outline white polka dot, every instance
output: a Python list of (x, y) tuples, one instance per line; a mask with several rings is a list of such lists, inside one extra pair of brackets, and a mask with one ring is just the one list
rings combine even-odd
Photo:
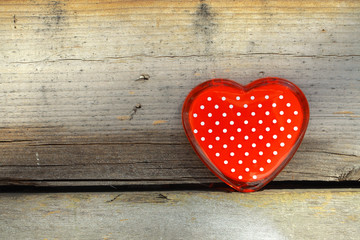
[(282, 141), (280, 144), (281, 147), (284, 147), (285, 145), (284, 141), (283, 143)]
[(241, 113), (239, 112), (237, 112), (237, 116), (241, 116)]
[(237, 128), (237, 132), (241, 132), (241, 128)]
[(243, 162), (242, 160), (239, 160), (238, 163), (239, 164), (241, 165)]
[(275, 151), (274, 150), (273, 155), (277, 155), (278, 153), (279, 152)]
[(239, 181), (240, 180), (243, 178), (240, 174), (238, 177)]
[(231, 136), (230, 139), (232, 141), (235, 139), (234, 136)]
[(258, 107), (261, 108), (262, 106), (262, 104), (258, 104)]
[(217, 136), (215, 139), (217, 140), (215, 141), (219, 141), (220, 139), (221, 138)]
[(280, 111), (280, 115), (284, 115), (284, 111)]
[(246, 108), (249, 106), (246, 104), (243, 105), (245, 109)]
[(270, 115), (270, 113), (271, 112), (267, 111), (266, 110), (265, 115), (269, 116), (267, 115)]
[(251, 96), (250, 99), (253, 100), (256, 98), (253, 96)]
[(208, 145), (208, 148), (211, 149), (214, 147), (212, 145)]
[(292, 105), (289, 103), (287, 103), (286, 106), (289, 107)]
[(198, 133), (198, 130), (196, 129), (195, 128), (193, 132), (195, 133)]
[(259, 151), (259, 155), (262, 156), (263, 154), (263, 152), (261, 151)]
[(204, 109), (205, 108), (203, 104), (202, 106), (201, 104), (200, 109)]
[(277, 121), (276, 119), (272, 119), (274, 120), (272, 121), (274, 124), (278, 122)]
[(245, 152), (245, 156), (249, 156), (249, 152)]
[(257, 162), (257, 160), (255, 159), (252, 161), (255, 165)]
[(267, 126), (265, 130), (268, 132), (270, 131), (270, 128), (268, 127)]
[(293, 129), (295, 130), (293, 131), (297, 131), (298, 129), (298, 127), (296, 125)]
[(256, 144), (254, 143), (252, 143), (252, 147), (255, 148), (256, 146)]
[(287, 119), (287, 123), (291, 123), (291, 119)]
[(200, 126), (204, 126), (205, 124), (205, 122), (203, 120), (200, 124), (202, 125)]
[(249, 138), (247, 135), (243, 138), (246, 140), (250, 139)]
[(232, 103), (231, 105), (230, 103), (229, 108), (232, 109), (233, 107)]
[(294, 115), (298, 115), (298, 111), (294, 111)]
[(223, 96), (221, 99), (223, 100), (221, 101), (225, 101), (227, 99)]
[(252, 132), (255, 132), (257, 130), (254, 128), (252, 128)]
[(284, 131), (284, 127), (280, 127), (280, 131)]
[(277, 139), (277, 135), (273, 135), (273, 139)]
[(226, 160), (225, 159), (224, 164), (228, 164), (228, 161)]
[(253, 179), (257, 179), (257, 176), (255, 175), (253, 175)]
[(271, 163), (271, 159), (267, 159), (267, 163)]
[(248, 120), (246, 120), (245, 119), (244, 124), (248, 124)]
[(235, 155), (233, 151), (232, 153), (231, 151), (230, 156), (234, 156)]
[(208, 117), (212, 117), (212, 113), (210, 113), (209, 112)]
[(211, 97), (208, 97), (207, 100), (210, 101), (212, 100)]
[(288, 134), (287, 137), (289, 139), (293, 138), (292, 137), (291, 134)]
[(230, 125), (234, 125), (234, 121), (230, 121)]
[(261, 124), (264, 122), (261, 120), (259, 120), (258, 123)]
[(245, 171), (248, 172), (251, 170), (249, 168), (245, 168)]
[(225, 117), (228, 115), (225, 113), (223, 113), (222, 116)]
[(269, 96), (267, 95), (265, 95), (265, 99), (269, 99)]
[(266, 143), (266, 147), (270, 147), (272, 145), (270, 143)]
[(240, 144), (239, 143), (237, 147), (239, 148), (242, 148), (242, 145)]
[(205, 141), (205, 137), (201, 137), (201, 141)]
[(283, 99), (284, 98), (282, 94), (281, 96), (280, 94), (279, 99)]
[(217, 109), (220, 107), (217, 105), (215, 105), (214, 108)]
[(252, 112), (251, 115), (254, 116), (257, 114), (254, 112)]
[(262, 173), (264, 170), (264, 168), (262, 167), (259, 169)]
[(218, 157), (220, 156), (220, 153), (217, 153), (215, 154), (217, 158)]
[(226, 143), (225, 145), (224, 143), (223, 148), (226, 149), (227, 147)]
[(232, 167), (231, 172), (235, 172), (235, 169), (233, 168)]
[(259, 135), (259, 139), (262, 140), (263, 138), (263, 136), (261, 135)]
[(240, 100), (240, 97), (238, 96), (237, 95), (236, 100)]
[(198, 116), (195, 112), (193, 115), (194, 119), (195, 118)]
[(208, 132), (211, 133), (212, 133), (212, 129), (209, 129)]
[(272, 107), (276, 107), (276, 103), (274, 103), (273, 102)]
[(227, 131), (227, 129), (223, 129), (223, 133), (226, 133)]
[(217, 121), (215, 123), (216, 125), (220, 125), (218, 124), (221, 122)]

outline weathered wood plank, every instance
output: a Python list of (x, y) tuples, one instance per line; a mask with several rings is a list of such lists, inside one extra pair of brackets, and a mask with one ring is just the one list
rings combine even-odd
[[(201, 163), (191, 149), (182, 130), (181, 119), (181, 104), (191, 88), (205, 80), (218, 77), (233, 79), (243, 84), (268, 75), (289, 79), (301, 87), (309, 99), (311, 116), (308, 131), (297, 154), (276, 180), (356, 181), (360, 179), (360, 66), (360, 3), (356, 1), (240, 1), (119, 1), (103, 2), (79, 0), (75, 1), (13, 1), (0, 2), (0, 184), (28, 183), (61, 185), (63, 181), (74, 181), (74, 185), (86, 179), (95, 184), (107, 184), (110, 180), (122, 184), (194, 183), (214, 182), (218, 181)], [(138, 78), (143, 74), (151, 76), (147, 81)]]
[(250, 194), (211, 192), (125, 192), (103, 193), (4, 193), (0, 194), (0, 226), (1, 238), (8, 239), (277, 239), (358, 239), (360, 234), (360, 206), (360, 191), (355, 189), (331, 190), (269, 190)]

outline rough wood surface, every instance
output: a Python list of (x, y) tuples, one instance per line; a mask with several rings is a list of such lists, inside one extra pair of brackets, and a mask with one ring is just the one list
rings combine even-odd
[(359, 239), (360, 231), (360, 206), (360, 190), (329, 190), (272, 190), (248, 194), (234, 193), (210, 192), (132, 192), (96, 193), (45, 193), (41, 194), (5, 193), (0, 194), (0, 225), (1, 239), (134, 239), (283, 239)]
[(76, 185), (81, 184), (141, 184), (214, 182), (218, 181), (203, 165), (193, 152), (183, 132), (180, 115), (183, 99), (194, 86), (211, 78), (230, 78), (244, 85), (263, 76), (275, 76), (288, 79), (301, 87), (309, 100), (311, 116), (308, 131), (297, 154), (276, 180), (356, 181), (360, 179), (360, 81), (360, 1), (352, 1), (129, 1), (29, 1), (9, 0), (0, 2), (0, 184)]

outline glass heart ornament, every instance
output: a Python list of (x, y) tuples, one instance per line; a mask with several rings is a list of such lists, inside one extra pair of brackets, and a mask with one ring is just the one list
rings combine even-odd
[(287, 80), (273, 77), (259, 79), (247, 85), (243, 86), (232, 80), (220, 79), (209, 80), (195, 87), (187, 96), (182, 108), (182, 121), (185, 132), (193, 148), (202, 161), (214, 174), (231, 187), (242, 192), (252, 192), (262, 188), (279, 174), (291, 159), (297, 150), (305, 134), (309, 119), (309, 108), (307, 100), (302, 91), (294, 84)]

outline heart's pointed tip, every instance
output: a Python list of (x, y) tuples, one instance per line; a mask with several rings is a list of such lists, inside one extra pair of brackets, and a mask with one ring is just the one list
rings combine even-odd
[(239, 192), (249, 193), (250, 192), (255, 192), (260, 190), (263, 189), (266, 184), (265, 182), (265, 185), (263, 181), (258, 181), (256, 182), (244, 182), (232, 184), (228, 183), (227, 184), (234, 189)]

